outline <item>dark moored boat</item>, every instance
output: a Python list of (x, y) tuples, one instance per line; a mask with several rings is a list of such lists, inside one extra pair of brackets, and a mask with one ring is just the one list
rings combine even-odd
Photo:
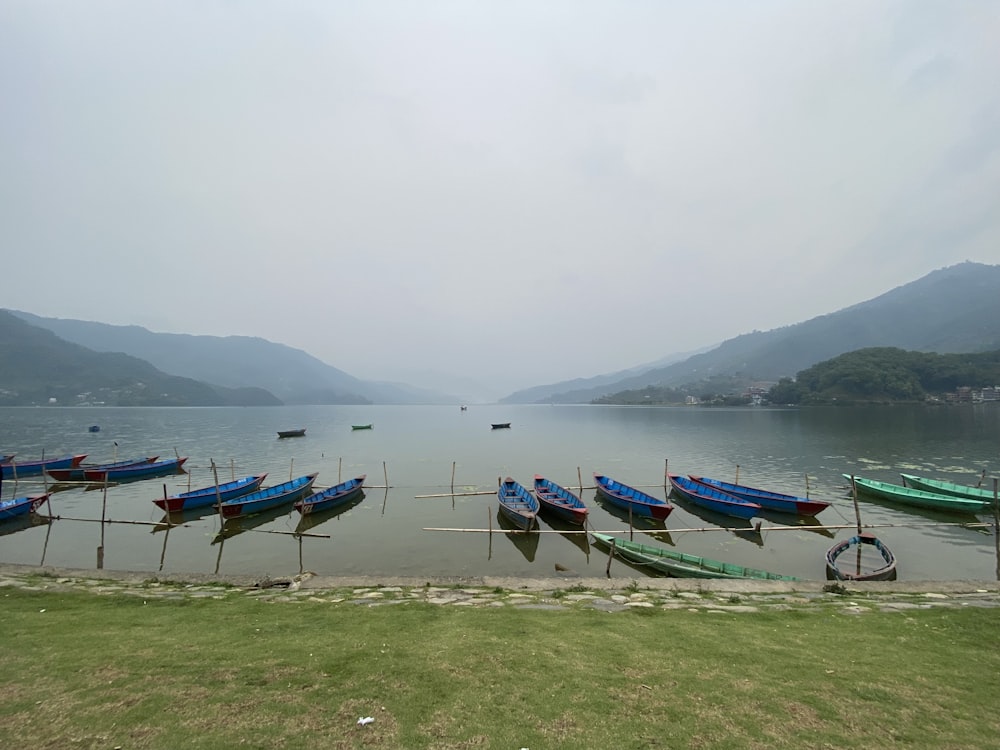
[(32, 513), (43, 503), (48, 499), (49, 494), (39, 494), (37, 495), (28, 496), (2, 501), (0, 501), (0, 521), (4, 521), (26, 515)]
[(156, 505), (168, 512), (178, 512), (215, 505), (219, 501), (223, 502), (240, 497), (258, 491), (267, 474), (260, 474), (246, 477), (219, 485), (212, 485), (207, 487), (153, 500)]
[(680, 475), (669, 474), (668, 477), (672, 488), (682, 497), (694, 504), (712, 511), (726, 515), (747, 520), (757, 515), (761, 510), (760, 504), (727, 493), (708, 485), (702, 484)]
[(362, 490), (366, 475), (361, 475), (346, 481), (314, 493), (295, 502), (294, 508), (304, 515), (329, 510), (353, 500)]
[(598, 493), (604, 497), (613, 504), (627, 511), (631, 510), (632, 514), (663, 520), (672, 512), (674, 506), (667, 501), (661, 500), (630, 486), (621, 483), (609, 477), (595, 473), (594, 477)]
[(709, 486), (726, 493), (759, 504), (763, 509), (805, 516), (814, 516), (829, 506), (828, 502), (810, 500), (810, 499), (722, 481), (698, 476), (688, 475), (692, 481)]
[(286, 430), (277, 432), (279, 439), (305, 436), (306, 431), (305, 427), (300, 429)]
[(606, 548), (611, 548), (613, 543), (615, 551), (619, 556), (635, 565), (641, 566), (676, 577), (695, 578), (753, 579), (762, 580), (798, 580), (796, 578), (749, 567), (723, 562), (699, 556), (592, 532), (595, 542)]
[(845, 478), (852, 482), (857, 492), (902, 504), (945, 511), (954, 511), (973, 514), (985, 510), (990, 504), (986, 501), (954, 496), (931, 492), (874, 480), (866, 479), (848, 474), (842, 474)]
[[(884, 543), (872, 534), (861, 533), (840, 542), (829, 549), (826, 554), (827, 579), (843, 580), (872, 581), (896, 580), (896, 563), (894, 555)], [(862, 560), (866, 547), (877, 552), (879, 562), (875, 566), (864, 564)], [(852, 549), (857, 553), (853, 566), (848, 559), (853, 556), (847, 553)]]
[(509, 429), (512, 423), (508, 422), (506, 423), (492, 423), (491, 428), (495, 430), (498, 429)]
[(12, 460), (0, 464), (0, 476), (5, 479), (14, 477), (39, 476), (50, 469), (72, 468), (79, 465), (87, 455), (85, 453), (52, 459), (44, 459), (33, 461), (16, 462)]
[(554, 482), (536, 474), (534, 478), (534, 486), (535, 496), (540, 504), (540, 510), (548, 512), (570, 523), (580, 526), (585, 525), (588, 515), (588, 508), (578, 496)]
[(179, 456), (178, 458), (120, 467), (88, 470), (84, 472), (84, 479), (89, 482), (127, 482), (163, 476), (180, 471), (188, 458)]
[(500, 512), (518, 528), (525, 531), (529, 530), (534, 526), (539, 508), (539, 501), (520, 484), (508, 476), (500, 485), (497, 493)]
[(369, 430), (373, 429), (373, 424), (369, 423), (370, 424), (364, 424), (352, 425), (352, 431)]
[(45, 470), (48, 475), (58, 482), (85, 481), (85, 473), (89, 470), (111, 469), (152, 463), (157, 460), (159, 456), (154, 456), (97, 464), (81, 464), (72, 468), (55, 469), (49, 468)]
[(243, 496), (222, 503), (221, 510), (224, 518), (229, 518), (249, 515), (276, 508), (298, 500), (310, 492), (312, 486), (318, 474), (313, 473)]
[(904, 480), (904, 484), (912, 488), (934, 493), (990, 503), (994, 502), (994, 494), (992, 489), (970, 486), (947, 481), (930, 479), (903, 473), (901, 476)]

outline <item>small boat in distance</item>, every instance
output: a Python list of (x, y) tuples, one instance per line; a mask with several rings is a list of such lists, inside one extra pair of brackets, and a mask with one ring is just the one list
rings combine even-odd
[(258, 491), (267, 474), (262, 474), (245, 477), (241, 479), (218, 485), (212, 485), (207, 487), (153, 500), (156, 505), (168, 513), (177, 512), (210, 506), (220, 501), (224, 502), (236, 498)]
[(634, 515), (649, 517), (661, 520), (666, 519), (675, 506), (665, 500), (661, 500), (639, 490), (619, 482), (609, 477), (595, 473), (594, 477), (598, 493), (613, 504), (627, 511), (631, 510)]
[(329, 510), (349, 502), (362, 492), (363, 486), (366, 476), (364, 474), (354, 478), (314, 493), (295, 502), (293, 507), (303, 515)]
[(759, 504), (763, 509), (805, 516), (814, 516), (828, 507), (829, 503), (752, 487), (699, 476), (689, 475), (690, 479), (698, 483), (708, 485), (724, 492)]
[(903, 473), (901, 475), (904, 482), (904, 486), (929, 492), (991, 503), (994, 499), (994, 494), (992, 489), (964, 485), (947, 481), (930, 479)]
[(512, 423), (508, 422), (506, 423), (492, 423), (491, 427), (493, 430), (502, 429), (509, 429)]
[(590, 532), (600, 546), (610, 549), (613, 543), (616, 554), (635, 565), (643, 566), (674, 577), (689, 578), (707, 578), (781, 580), (795, 581), (797, 578), (739, 565), (719, 561), (695, 555), (644, 544), (599, 533)]
[(42, 504), (48, 499), (50, 494), (46, 493), (0, 501), (0, 521), (4, 521), (33, 513)]
[(0, 476), (4, 479), (16, 477), (20, 478), (28, 476), (39, 476), (49, 469), (58, 469), (76, 467), (83, 461), (87, 454), (78, 454), (52, 459), (46, 459), (18, 462), (12, 461), (0, 463)]
[(761, 510), (761, 505), (737, 496), (729, 494), (709, 485), (699, 483), (681, 475), (669, 474), (668, 476), (672, 489), (685, 499), (696, 505), (721, 514), (747, 520), (756, 516)]
[(305, 428), (298, 429), (279, 431), (277, 433), (279, 439), (305, 436), (306, 430)]
[(499, 505), (499, 511), (519, 529), (526, 531), (530, 530), (535, 524), (540, 502), (520, 484), (508, 476), (499, 486), (497, 494)]
[[(826, 554), (826, 564), (827, 578), (833, 580), (878, 581), (895, 580), (897, 574), (895, 556), (880, 539), (869, 533), (860, 533), (838, 543), (829, 549)], [(874, 566), (866, 560), (865, 550), (875, 550), (878, 556), (878, 562)], [(851, 566), (848, 559), (852, 556), (844, 554), (853, 548), (857, 553), (855, 563)]]
[(352, 431), (365, 430), (369, 430), (373, 429), (373, 423), (365, 424), (352, 425)]
[(540, 510), (546, 511), (559, 518), (577, 526), (585, 525), (589, 512), (586, 506), (578, 496), (552, 481), (537, 474), (534, 477), (534, 486), (535, 496), (540, 504)]

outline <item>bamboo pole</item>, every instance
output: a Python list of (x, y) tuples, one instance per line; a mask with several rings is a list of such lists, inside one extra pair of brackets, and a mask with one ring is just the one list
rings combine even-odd
[(338, 484), (342, 482), (342, 457), (338, 457)]
[(578, 474), (579, 492), (583, 492), (582, 476), (580, 467), (578, 465)]
[(736, 473), (735, 484), (739, 484), (739, 480), (740, 466), (739, 464), (736, 464)]
[(387, 468), (386, 463), (384, 460), (383, 463), (384, 479), (386, 488), (390, 487), (389, 486), (388, 478), (387, 473)]
[(292, 481), (293, 477), (294, 457), (290, 460), (290, 463), (289, 481)]
[(607, 563), (606, 568), (606, 577), (610, 578), (610, 570), (615, 550), (617, 540), (613, 539), (609, 547), (609, 551)]
[(97, 569), (103, 569), (104, 552), (105, 530), (104, 525), (106, 514), (106, 503), (108, 480), (108, 472), (104, 473), (104, 482), (102, 502), (101, 527), (101, 540), (97, 552)]
[(450, 487), (452, 496), (454, 497), (454, 487), (455, 481), (456, 463), (458, 462), (453, 461), (452, 468), (451, 478), (451, 482)]
[(235, 472), (235, 462), (233, 458), (231, 456), (231, 481), (236, 481)]
[(858, 493), (854, 475), (852, 472), (851, 477), (852, 498), (856, 516), (858, 533), (861, 534), (862, 527), (860, 511), (858, 501)]
[(996, 569), (997, 579), (1000, 580), (1000, 500), (998, 500), (998, 479), (994, 477), (993, 482), (994, 506), (994, 533), (996, 553)]
[[(856, 524), (839, 524), (835, 525), (812, 526), (796, 525), (751, 526), (744, 528), (732, 528), (719, 526), (638, 530), (642, 533), (659, 534), (717, 532), (744, 532), (765, 533), (773, 531), (807, 531), (857, 529)], [(992, 528), (992, 522), (915, 522), (913, 523), (888, 523), (862, 524), (862, 529), (896, 528), (961, 527), (971, 529)], [(446, 527), (422, 527), (422, 531), (486, 533), (489, 529)], [(542, 534), (555, 534), (570, 535), (591, 533), (587, 530), (572, 530), (536, 529), (531, 533)], [(610, 530), (593, 530), (594, 533), (615, 534), (624, 533), (627, 529), (618, 528)]]

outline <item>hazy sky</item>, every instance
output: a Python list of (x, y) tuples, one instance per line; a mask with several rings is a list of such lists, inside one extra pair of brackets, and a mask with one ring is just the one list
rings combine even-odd
[(259, 336), (302, 349), (358, 377), (424, 383), (427, 370), (476, 379), (495, 397), (520, 387), (609, 372), (841, 309), (965, 259), (1000, 264), (1000, 3), (984, 1), (561, 1), (135, 2), (0, 0), (0, 251), (4, 260), (0, 307), (177, 333)]

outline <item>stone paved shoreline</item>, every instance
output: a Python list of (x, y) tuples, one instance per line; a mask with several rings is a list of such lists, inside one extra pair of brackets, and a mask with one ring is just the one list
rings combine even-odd
[(416, 602), (455, 607), (508, 607), (556, 610), (584, 608), (607, 612), (620, 612), (635, 609), (682, 609), (719, 614), (745, 614), (764, 611), (809, 610), (858, 615), (875, 612), (899, 612), (916, 609), (969, 607), (1000, 608), (1000, 583), (993, 581), (909, 582), (842, 582), (800, 581), (792, 582), (710, 579), (639, 578), (635, 579), (567, 578), (531, 579), (489, 577), (419, 580), (411, 578), (333, 577), (307, 573), (280, 578), (228, 576), (159, 574), (101, 570), (84, 570), (0, 564), (0, 589), (11, 587), (40, 592), (83, 591), (99, 595), (123, 595), (157, 599), (251, 597), (275, 603), (317, 602), (353, 606), (387, 606)]

